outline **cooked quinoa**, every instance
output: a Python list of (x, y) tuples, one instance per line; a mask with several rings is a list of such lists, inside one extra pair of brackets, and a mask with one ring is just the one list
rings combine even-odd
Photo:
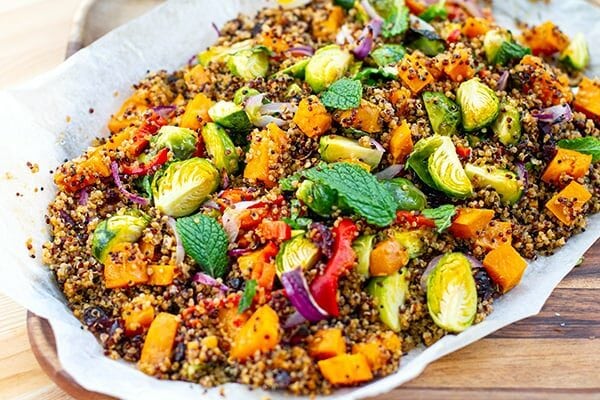
[[(600, 166), (584, 150), (563, 161), (559, 140), (600, 137), (598, 108), (587, 107), (582, 95), (572, 95), (568, 81), (600, 96), (600, 84), (555, 61), (570, 41), (554, 26), (556, 50), (540, 44), (539, 28), (528, 30), (522, 39), (536, 56), (522, 54), (491, 66), (484, 38), (497, 27), (491, 17), (472, 16), (449, 1), (446, 14), (431, 21), (439, 54), (425, 57), (417, 41), (407, 42), (420, 32), (413, 15), (409, 28), (391, 35), (388, 19), (379, 28), (372, 12), (385, 13), (385, 2), (374, 1), (375, 11), (341, 1), (318, 0), (299, 8), (262, 10), (254, 16), (242, 15), (222, 26), (217, 42), (178, 71), (152, 73), (134, 86), (134, 94), (110, 120), (111, 137), (97, 139), (91, 151), (60, 166), (55, 175), (58, 193), (49, 206), (46, 220), (52, 235), (42, 255), (81, 325), (97, 337), (108, 357), (130, 361), (157, 378), (188, 381), (210, 387), (230, 382), (300, 394), (330, 393), (336, 386), (358, 384), (396, 372), (403, 354), (422, 344), (428, 347), (447, 334), (460, 332), (491, 314), (494, 300), (517, 284), (528, 260), (551, 254), (586, 227), (586, 216), (600, 211)], [(433, 107), (451, 103), (462, 116), (452, 133), (439, 139), (445, 149), (439, 157), (454, 156), (434, 180), (437, 146), (424, 159), (427, 173), (412, 164), (424, 140), (442, 137), (425, 102), (425, 92), (434, 94)], [(337, 52), (350, 61), (331, 78), (322, 70), (325, 87), (317, 90), (308, 65), (298, 73), (277, 73), (325, 53), (313, 51), (338, 42)], [(467, 131), (468, 118), (484, 116), (486, 109), (465, 115), (470, 93), (461, 96), (465, 82), (486, 86), (497, 100), (494, 118)], [(459, 265), (468, 265), (459, 310), (447, 309), (440, 297), (453, 290), (444, 280), (458, 279)], [(464, 172), (468, 164), (488, 172), (502, 170), (516, 195)], [(386, 191), (383, 198), (365, 206), (392, 177), (408, 179), (397, 188), (414, 203), (404, 208)], [(240, 128), (212, 107), (219, 101), (230, 102), (242, 95), (234, 109), (250, 127)], [(392, 44), (405, 44), (404, 55), (381, 66), (371, 51)], [(331, 85), (355, 87), (362, 87), (356, 104), (346, 108)], [(505, 119), (508, 131), (520, 125), (520, 136), (500, 141), (498, 122), (512, 105), (518, 117)], [(350, 138), (355, 153), (329, 155), (323, 141)], [(301, 294), (310, 306), (295, 307), (285, 275), (307, 284)], [(362, 180), (347, 179), (343, 188), (328, 186), (328, 172), (350, 171)], [(416, 233), (421, 244), (417, 253), (397, 237), (406, 232)], [(299, 237), (313, 253), (291, 254), (289, 242)], [(445, 187), (449, 175), (462, 177), (461, 196)], [(472, 210), (483, 210), (488, 219), (479, 227), (478, 219), (461, 222)], [(372, 234), (368, 248), (349, 247), (350, 241)], [(336, 357), (354, 370), (331, 375)], [(423, 15), (424, 5), (412, 0), (410, 13)], [(171, 140), (168, 135), (192, 138), (191, 145)], [(322, 186), (306, 195), (303, 186), (316, 182)], [(337, 200), (323, 209), (324, 191)], [(566, 188), (580, 188), (576, 195), (556, 195)], [(562, 105), (561, 113), (553, 118), (548, 108)], [(515, 254), (498, 265), (494, 255)], [(320, 70), (334, 69), (334, 59), (321, 64)], [(574, 162), (575, 167), (560, 168), (560, 162)], [(189, 182), (183, 164), (191, 162)], [(368, 35), (375, 39), (372, 47), (364, 43)], [(564, 216), (552, 211), (553, 200)], [(453, 115), (442, 117), (447, 127)], [(344, 242), (344, 228), (352, 237)], [(371, 67), (374, 75), (360, 74)], [(259, 70), (265, 61), (269, 72)], [(400, 132), (406, 133), (398, 148)], [(504, 40), (517, 44), (517, 37)]]

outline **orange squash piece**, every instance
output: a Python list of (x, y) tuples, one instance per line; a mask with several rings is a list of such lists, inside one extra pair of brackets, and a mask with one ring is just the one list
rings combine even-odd
[(365, 100), (362, 100), (358, 108), (343, 111), (336, 113), (336, 117), (340, 123), (345, 129), (350, 127), (361, 130), (368, 133), (376, 133), (381, 132), (382, 126), (379, 120), (380, 110), (378, 106)]
[(269, 123), (266, 130), (253, 134), (249, 150), (246, 155), (246, 166), (244, 170), (244, 178), (248, 180), (261, 182), (268, 188), (276, 187), (278, 175), (277, 171), (280, 157), (285, 152), (289, 142), (286, 132), (273, 123)]
[(476, 236), (475, 244), (488, 250), (494, 249), (503, 244), (512, 244), (512, 222), (493, 220)]
[(345, 354), (319, 361), (318, 366), (323, 376), (333, 385), (351, 385), (372, 380), (373, 376), (366, 357), (362, 354)]
[(291, 47), (287, 41), (275, 34), (274, 30), (270, 29), (261, 33), (258, 38), (258, 44), (262, 45), (268, 48), (272, 51), (276, 53), (282, 53), (288, 50)]
[(406, 120), (403, 120), (401, 124), (392, 131), (389, 147), (390, 147), (390, 153), (393, 158), (393, 164), (402, 163), (409, 156), (413, 149), (413, 141), (410, 126)]
[(505, 293), (515, 287), (520, 281), (527, 266), (527, 263), (511, 245), (506, 243), (499, 246), (487, 254), (483, 261), (483, 265), (493, 281), (499, 285)]
[(301, 131), (307, 136), (313, 138), (321, 136), (330, 130), (332, 125), (332, 118), (325, 107), (321, 102), (317, 96), (312, 95), (300, 101), (298, 108), (294, 116), (293, 120)]
[(104, 278), (106, 288), (121, 288), (136, 284), (147, 283), (149, 279), (147, 271), (147, 262), (142, 252), (135, 246), (130, 243), (116, 243), (105, 261), (104, 270)]
[(358, 343), (353, 345), (352, 350), (352, 354), (362, 354), (365, 358), (369, 366), (372, 371), (376, 371), (380, 369), (385, 365), (388, 360), (388, 358), (380, 346), (375, 342), (370, 342), (366, 343)]
[(240, 328), (233, 341), (230, 354), (232, 358), (241, 361), (251, 356), (257, 351), (264, 352), (271, 350), (279, 343), (279, 318), (275, 311), (268, 305), (264, 305), (255, 311), (247, 322)]
[(568, 76), (563, 73), (558, 73), (558, 75), (548, 67), (545, 66), (540, 58), (532, 55), (525, 55), (515, 69), (529, 80), (523, 84), (524, 93), (534, 93), (538, 95), (539, 99), (543, 102), (544, 106), (550, 106), (560, 104), (563, 100), (568, 103), (572, 101), (573, 95), (569, 86), (569, 81)]
[(212, 100), (202, 93), (200, 93), (193, 98), (187, 105), (184, 113), (181, 118), (180, 126), (188, 129), (197, 130), (202, 128), (207, 123), (211, 121), (208, 111), (213, 104)]
[(401, 115), (405, 114), (408, 110), (409, 104), (412, 97), (412, 92), (406, 87), (403, 86), (398, 89), (391, 91), (389, 95), (389, 99), (395, 107), (397, 115)]
[(165, 264), (161, 265), (153, 265), (149, 266), (153, 273), (149, 277), (148, 284), (156, 286), (166, 286), (170, 285), (173, 281), (175, 276), (176, 266), (169, 264)]
[(221, 328), (224, 336), (230, 339), (234, 339), (237, 334), (243, 325), (246, 323), (250, 316), (248, 311), (241, 314), (238, 313), (237, 307), (229, 307), (219, 308), (219, 319)]
[(463, 34), (469, 38), (472, 38), (484, 35), (491, 29), (490, 25), (490, 21), (483, 18), (473, 17), (468, 17), (465, 21), (463, 25), (461, 30)]
[(344, 9), (338, 6), (334, 6), (328, 16), (327, 20), (315, 20), (312, 27), (313, 31), (313, 35), (318, 39), (326, 40), (333, 39), (338, 32), (344, 22), (345, 16)]
[(380, 242), (375, 246), (370, 255), (370, 272), (372, 276), (386, 276), (396, 272), (406, 265), (409, 260), (408, 253), (398, 242), (391, 238), (389, 238)]
[(278, 251), (278, 246), (272, 242), (270, 242), (262, 248), (251, 253), (239, 257), (237, 260), (240, 270), (245, 277), (256, 280), (259, 286), (270, 290), (273, 285), (276, 272), (275, 260), (274, 259)]
[(443, 72), (456, 82), (461, 82), (469, 79), (474, 76), (475, 71), (471, 64), (471, 51), (462, 45), (458, 45), (448, 56), (444, 61)]
[(584, 77), (580, 83), (579, 88), (574, 101), (574, 109), (583, 113), (588, 117), (597, 120), (595, 121), (600, 121), (600, 81), (589, 79), (588, 77)]
[(572, 181), (562, 190), (548, 201), (545, 207), (565, 225), (570, 225), (575, 221), (575, 217), (579, 214), (584, 204), (593, 196), (586, 188), (586, 187), (574, 181)]
[(308, 352), (311, 357), (320, 360), (326, 359), (346, 353), (346, 346), (342, 331), (340, 328), (332, 328), (328, 329), (322, 329), (318, 331), (308, 345)]
[(188, 86), (189, 85), (201, 86), (210, 82), (210, 76), (202, 64), (198, 64), (193, 67), (184, 73), (184, 80)]
[(138, 365), (141, 370), (148, 374), (153, 374), (163, 366), (167, 366), (170, 362), (170, 358), (179, 324), (177, 317), (169, 313), (161, 312), (156, 317), (150, 326), (142, 350), (140, 360)]
[(134, 125), (139, 125), (142, 121), (141, 115), (150, 108), (147, 99), (147, 90), (139, 89), (134, 92), (129, 98), (124, 101), (117, 113), (113, 115), (109, 121), (108, 126), (111, 133), (116, 133), (127, 127)]
[(421, 0), (405, 0), (405, 4), (409, 9), (411, 13), (418, 16), (419, 15), (427, 9), (427, 5)]
[(561, 179), (564, 175), (566, 175), (574, 179), (580, 178), (587, 174), (591, 164), (592, 159), (592, 155), (584, 154), (573, 150), (558, 148), (557, 153), (547, 167), (541, 179), (545, 182), (560, 185)]
[(551, 21), (547, 21), (542, 24), (523, 31), (522, 38), (525, 44), (530, 47), (534, 55), (546, 55), (548, 56), (561, 51), (567, 47), (570, 41), (568, 37), (555, 25)]
[(141, 333), (145, 329), (149, 327), (154, 319), (155, 315), (154, 308), (152, 304), (152, 296), (148, 296), (141, 294), (132, 300), (132, 302), (125, 305), (123, 309), (122, 316), (124, 322), (125, 330), (128, 335), (133, 335)]
[(412, 92), (413, 94), (417, 94), (429, 84), (433, 83), (434, 79), (433, 76), (426, 66), (423, 60), (414, 53), (405, 56), (401, 61), (398, 67), (399, 72), (399, 76)]
[(472, 239), (478, 237), (481, 233), (488, 225), (494, 216), (494, 211), (487, 209), (467, 208), (463, 208), (458, 211), (458, 214), (452, 223), (449, 229), (453, 236), (464, 239)]

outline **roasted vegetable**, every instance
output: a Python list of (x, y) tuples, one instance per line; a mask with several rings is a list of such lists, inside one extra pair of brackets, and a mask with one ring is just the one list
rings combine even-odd
[(301, 100), (294, 116), (293, 121), (304, 134), (312, 138), (321, 136), (331, 129), (332, 123), (332, 118), (325, 107), (321, 102), (317, 96), (309, 96), (309, 97)]
[(590, 118), (600, 121), (600, 83), (596, 80), (594, 80), (584, 77), (579, 85), (578, 90), (573, 103), (575, 110), (582, 112)]
[(560, 55), (559, 60), (565, 65), (576, 70), (584, 70), (589, 63), (589, 52), (586, 39), (583, 33), (577, 33), (570, 42), (567, 48), (564, 49)]
[(174, 315), (164, 312), (160, 312), (156, 317), (151, 324), (145, 339), (140, 358), (139, 364), (139, 368), (146, 373), (152, 375), (164, 365), (170, 361), (171, 355), (175, 341), (175, 337), (179, 326), (178, 318)]
[(484, 38), (484, 48), (488, 62), (491, 64), (497, 64), (504, 65), (513, 59), (520, 59), (527, 54), (531, 53), (530, 49), (515, 43), (510, 32), (497, 28), (487, 32)]
[(426, 239), (431, 238), (431, 231), (427, 229), (414, 229), (406, 231), (393, 230), (391, 235), (395, 241), (399, 243), (407, 252), (409, 259), (414, 259), (425, 253), (427, 248)]
[(573, 179), (577, 179), (586, 175), (591, 165), (592, 159), (592, 155), (584, 154), (573, 150), (558, 148), (556, 154), (552, 160), (548, 165), (541, 178), (544, 182), (551, 183), (560, 186), (565, 177), (569, 177)]
[(422, 96), (429, 119), (433, 130), (435, 134), (447, 136), (453, 135), (458, 133), (458, 129), (461, 119), (461, 112), (457, 104), (451, 100), (441, 92), (424, 92)]
[(427, 304), (429, 313), (436, 325), (449, 332), (460, 333), (473, 324), (477, 311), (477, 288), (471, 271), (472, 265), (468, 258), (461, 253), (448, 253), (439, 259), (427, 279)]
[(481, 188), (490, 187), (498, 192), (502, 201), (510, 205), (515, 204), (521, 197), (523, 193), (523, 188), (517, 177), (513, 172), (503, 169), (491, 166), (485, 166), (481, 167), (473, 164), (466, 164), (465, 171), (467, 175), (475, 187)]
[(187, 105), (185, 111), (181, 118), (180, 126), (183, 128), (187, 128), (193, 130), (201, 129), (204, 125), (206, 123), (211, 121), (208, 111), (212, 106), (213, 104), (212, 100), (202, 93), (198, 93)]
[(199, 207), (217, 188), (220, 182), (220, 175), (218, 170), (208, 160), (200, 158), (193, 158), (185, 161), (173, 162), (163, 171), (156, 174), (152, 184), (152, 190), (155, 204), (159, 211), (170, 216), (176, 217), (180, 217), (188, 215), (196, 211)]
[(451, 196), (459, 198), (465, 198), (472, 195), (472, 186), (461, 164), (452, 141), (449, 137), (436, 135), (422, 139), (416, 144), (412, 153), (407, 162), (407, 165), (414, 170), (421, 180), (433, 188), (440, 190)]
[(228, 47), (224, 46), (213, 46), (198, 55), (198, 59), (201, 65), (205, 66), (205, 67), (214, 62), (226, 62), (230, 56), (240, 51), (249, 50), (253, 47), (254, 41), (250, 39), (246, 40), (235, 43)]
[(413, 210), (420, 211), (427, 207), (427, 199), (424, 193), (420, 190), (410, 181), (404, 178), (392, 178), (394, 179), (380, 181), (386, 188), (392, 194), (397, 205), (398, 210)]
[(274, 259), (278, 252), (278, 247), (274, 243), (270, 242), (263, 247), (248, 254), (240, 256), (237, 260), (239, 268), (245, 278), (255, 280), (258, 285), (259, 286), (268, 290), (272, 288), (276, 272), (276, 267)]
[(363, 354), (343, 354), (328, 359), (319, 361), (318, 365), (321, 372), (327, 381), (334, 385), (351, 385), (366, 381), (373, 380), (373, 375), (366, 359)]
[(296, 62), (288, 67), (278, 71), (276, 75), (289, 75), (296, 78), (303, 79), (305, 78), (305, 71), (310, 59), (307, 58)]
[(127, 242), (119, 242), (112, 246), (110, 251), (104, 262), (104, 269), (103, 274), (105, 287), (109, 289), (121, 288), (137, 284), (143, 284), (148, 282), (149, 278), (147, 270), (148, 265), (144, 255), (137, 246)]
[(229, 174), (234, 174), (238, 169), (239, 156), (238, 151), (234, 144), (225, 130), (215, 123), (207, 123), (202, 130), (202, 136), (206, 151), (212, 162), (219, 170), (224, 170)]
[[(565, 103), (570, 103), (573, 97), (569, 84), (569, 79), (567, 75), (556, 71), (545, 65), (541, 59), (530, 55), (525, 55), (515, 69), (519, 80), (522, 84), (522, 90), (524, 94), (535, 93), (542, 102), (544, 106), (550, 106)], [(577, 102), (575, 102), (575, 107), (577, 110)]]
[(305, 80), (310, 85), (314, 92), (321, 92), (334, 82), (343, 76), (349, 68), (352, 61), (352, 55), (348, 52), (336, 45), (329, 45), (317, 50), (310, 60), (305, 69)]
[(273, 187), (277, 185), (277, 173), (270, 168), (276, 168), (279, 158), (285, 151), (288, 145), (288, 138), (286, 133), (273, 123), (270, 123), (264, 131), (253, 133), (249, 151), (246, 154), (246, 166), (244, 170), (244, 178), (248, 180), (261, 182), (268, 187)]
[(436, 31), (434, 27), (424, 20), (413, 15), (410, 15), (410, 31), (407, 36), (408, 46), (413, 49), (421, 51), (424, 54), (428, 56), (435, 56), (445, 50), (445, 42)]
[(351, 128), (363, 131), (369, 133), (376, 133), (381, 132), (382, 126), (379, 119), (380, 115), (380, 110), (378, 106), (365, 100), (361, 100), (358, 108), (341, 111), (338, 111), (335, 115), (336, 118), (344, 128)]
[(521, 126), (521, 116), (519, 110), (511, 103), (505, 102), (501, 104), (499, 114), (492, 126), (492, 130), (500, 142), (505, 145), (516, 145), (520, 139), (522, 127)]
[(373, 60), (378, 66), (383, 67), (397, 63), (405, 56), (406, 52), (405, 48), (401, 45), (397, 44), (383, 44), (371, 51), (370, 56)]
[(475, 244), (482, 247), (487, 250), (492, 250), (503, 244), (512, 244), (512, 223), (507, 221), (492, 220), (475, 239)]
[(530, 47), (534, 55), (551, 55), (557, 52), (563, 51), (569, 44), (569, 39), (554, 23), (547, 21), (539, 25), (526, 30), (522, 33), (522, 38), (525, 44)]
[(371, 295), (376, 306), (381, 320), (386, 326), (395, 332), (400, 331), (400, 315), (399, 308), (403, 305), (408, 294), (408, 282), (406, 278), (407, 271), (401, 273), (397, 272), (388, 276), (373, 278), (369, 283), (367, 287), (367, 292)]
[(388, 276), (398, 271), (408, 263), (409, 259), (407, 251), (396, 241), (392, 238), (388, 238), (376, 244), (370, 255), (370, 276)]
[(449, 229), (454, 237), (466, 239), (476, 239), (488, 225), (494, 216), (494, 211), (489, 209), (469, 208), (461, 208), (458, 212)]
[(462, 83), (457, 90), (457, 101), (461, 109), (463, 129), (468, 132), (484, 128), (495, 120), (499, 112), (499, 100), (494, 91), (477, 78), (474, 78)]
[(330, 328), (328, 329), (322, 329), (316, 332), (315, 334), (308, 344), (308, 352), (311, 357), (318, 360), (328, 359), (346, 353), (346, 346), (344, 337), (340, 328)]
[(450, 54), (442, 61), (444, 73), (456, 82), (461, 82), (472, 78), (475, 73), (475, 70), (472, 65), (472, 53), (470, 49), (461, 44), (462, 45), (456, 45)]
[(277, 274), (280, 276), (284, 273), (300, 267), (304, 270), (308, 270), (314, 266), (319, 259), (320, 254), (320, 250), (318, 246), (310, 240), (304, 237), (304, 235), (298, 235), (288, 240), (282, 244), (275, 261)]
[(269, 68), (269, 49), (263, 46), (258, 46), (253, 48), (239, 51), (233, 54), (228, 58), (227, 65), (233, 75), (238, 76), (245, 80), (253, 80), (253, 79), (267, 76)]
[(331, 215), (333, 211), (333, 207), (337, 205), (338, 199), (337, 193), (328, 187), (313, 182), (309, 180), (304, 180), (297, 189), (296, 193), (296, 197), (300, 200), (310, 209), (317, 214), (323, 216)]
[(370, 258), (373, 247), (374, 235), (363, 235), (358, 238), (352, 243), (352, 247), (356, 253), (357, 259), (357, 265), (356, 270), (361, 277), (365, 278), (370, 276)]
[(167, 148), (172, 152), (176, 160), (184, 160), (190, 158), (196, 151), (198, 138), (196, 132), (190, 129), (172, 126), (163, 126), (151, 140), (151, 148), (156, 151)]
[(236, 91), (234, 94), (233, 102), (237, 105), (243, 105), (244, 102), (250, 97), (255, 96), (260, 94), (261, 93), (257, 90), (253, 88), (247, 87), (249, 86), (244, 86)]
[(148, 225), (150, 221), (150, 217), (141, 211), (133, 209), (121, 209), (117, 214), (106, 219), (100, 222), (94, 231), (92, 242), (92, 252), (95, 258), (103, 263), (106, 261), (107, 255), (111, 252), (115, 245), (122, 243), (135, 243), (141, 236), (143, 231)]
[(248, 116), (241, 105), (237, 105), (233, 102), (223, 101), (219, 101), (208, 110), (208, 114), (213, 121), (218, 124), (235, 132), (245, 132), (251, 129), (252, 125)]
[(402, 80), (410, 89), (414, 94), (418, 93), (428, 85), (434, 82), (434, 78), (422, 60), (413, 51), (413, 53), (404, 57), (401, 61), (398, 68), (399, 70), (399, 76)]
[(268, 305), (264, 305), (256, 310), (238, 331), (231, 345), (230, 355), (234, 360), (242, 361), (251, 356), (257, 351), (264, 352), (271, 350), (279, 343), (279, 318), (276, 312)]
[(483, 261), (483, 266), (493, 281), (499, 285), (504, 293), (515, 287), (520, 281), (527, 266), (527, 263), (511, 245), (507, 243), (499, 246), (487, 254)]
[(483, 18), (472, 17), (468, 17), (465, 21), (462, 28), (462, 33), (469, 38), (472, 38), (484, 35), (490, 30), (490, 22)]
[(319, 152), (323, 160), (330, 163), (340, 161), (359, 161), (368, 165), (372, 168), (376, 168), (381, 161), (383, 154), (380, 150), (362, 146), (358, 141), (341, 136), (335, 135), (327, 135), (320, 138)]
[(572, 180), (566, 187), (553, 197), (546, 203), (546, 208), (558, 219), (565, 225), (571, 225), (575, 222), (578, 215), (586, 202), (591, 199), (592, 195), (586, 188), (586, 187)]

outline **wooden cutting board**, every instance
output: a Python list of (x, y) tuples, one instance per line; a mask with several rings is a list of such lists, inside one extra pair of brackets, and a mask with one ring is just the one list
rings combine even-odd
[[(555, 290), (540, 314), (507, 327), (484, 339), (433, 363), (416, 379), (376, 399), (455, 399), (476, 398), (498, 399), (513, 398), (542, 399), (552, 398), (577, 399), (600, 399), (600, 299), (600, 242), (586, 254), (585, 262), (570, 273)], [(80, 10), (69, 44), (67, 55), (90, 43), (111, 29), (163, 0), (114, 0), (92, 1), (86, 0)], [(77, 399), (106, 400), (112, 397), (87, 391), (75, 382), (62, 368), (57, 358), (54, 335), (47, 321), (29, 312), (27, 318), (27, 331), (33, 352), (43, 370), (65, 392)], [(110, 21), (108, 25), (98, 23), (98, 21)]]

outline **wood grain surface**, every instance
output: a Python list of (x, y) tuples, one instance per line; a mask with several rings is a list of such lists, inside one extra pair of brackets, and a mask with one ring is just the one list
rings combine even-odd
[[(522, 398), (533, 399), (600, 399), (600, 255), (600, 242), (586, 254), (585, 262), (570, 273), (556, 289), (540, 314), (502, 329), (491, 336), (433, 363), (420, 377), (377, 399), (450, 399), (485, 398), (489, 400)], [(62, 371), (55, 357), (51, 332), (41, 319), (29, 318), (31, 341), (41, 361), (41, 366), (37, 363), (28, 340), (25, 311), (5, 296), (0, 294), (0, 399), (32, 399), (51, 400), (82, 399), (106, 399), (78, 389)], [(0, 88), (11, 85), (49, 69), (61, 62), (65, 51), (71, 18), (79, 0), (0, 0)], [(59, 387), (42, 371), (43, 367), (65, 390)]]

